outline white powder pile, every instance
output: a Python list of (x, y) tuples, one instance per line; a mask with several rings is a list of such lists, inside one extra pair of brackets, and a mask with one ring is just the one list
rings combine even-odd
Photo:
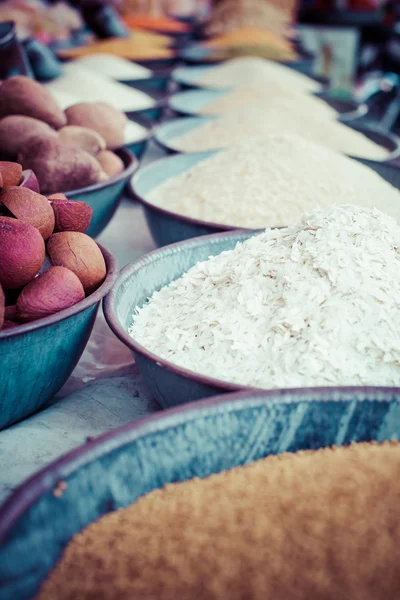
[(387, 157), (388, 151), (369, 139), (361, 133), (339, 122), (327, 119), (318, 114), (305, 110), (300, 104), (298, 108), (277, 103), (267, 109), (257, 104), (243, 110), (229, 112), (219, 117), (214, 117), (184, 134), (171, 138), (168, 143), (173, 149), (183, 152), (193, 152), (211, 150), (230, 147), (249, 137), (274, 133), (294, 133), (332, 149), (351, 155), (376, 160), (381, 160)]
[(199, 76), (194, 82), (212, 88), (220, 88), (233, 87), (250, 83), (259, 83), (263, 82), (268, 83), (272, 86), (275, 84), (304, 93), (308, 93), (321, 91), (321, 84), (309, 77), (290, 68), (275, 62), (257, 57), (241, 57), (227, 61), (220, 65), (207, 69), (207, 72)]
[(271, 86), (265, 83), (251, 84), (242, 87), (236, 88), (232, 91), (223, 94), (214, 100), (206, 104), (197, 114), (204, 114), (217, 115), (252, 107), (255, 104), (259, 104), (265, 111), (273, 109), (275, 107), (284, 106), (286, 110), (301, 111), (307, 113), (311, 116), (318, 115), (330, 119), (334, 119), (338, 117), (338, 112), (323, 100), (314, 96), (293, 92), (282, 86)]
[(110, 104), (122, 112), (127, 112), (151, 107), (155, 105), (154, 99), (142, 92), (98, 74), (91, 70), (82, 67), (72, 62), (65, 65), (63, 74), (58, 78), (46, 84), (47, 89), (52, 93), (57, 93), (62, 92), (75, 96), (78, 102), (95, 102), (100, 101)]
[(306, 214), (296, 226), (279, 230), (269, 230), (218, 256), (197, 264), (179, 279), (154, 294), (148, 303), (135, 314), (130, 334), (148, 350), (180, 366), (205, 375), (231, 382), (265, 388), (337, 385), (369, 385), (400, 386), (400, 228), (394, 220), (378, 211), (352, 206), (340, 205)]
[(200, 162), (179, 175), (168, 179), (153, 189), (146, 199), (156, 205), (176, 213), (205, 221), (240, 227), (256, 228), (286, 226), (297, 222), (303, 213), (310, 211), (318, 205), (325, 206), (332, 204), (357, 204), (372, 208), (376, 207), (400, 221), (400, 192), (369, 168), (345, 156), (293, 135), (278, 134), (245, 141), (229, 150), (222, 151)]
[(142, 126), (135, 122), (129, 120), (125, 127), (124, 136), (124, 140), (125, 144), (130, 144), (142, 139), (146, 136), (148, 132), (146, 128)]
[(77, 97), (72, 94), (63, 91), (51, 89), (49, 91), (59, 106), (64, 112), (68, 107), (78, 103), (79, 101)]
[(74, 61), (74, 64), (96, 72), (102, 75), (115, 80), (126, 81), (151, 77), (151, 70), (128, 60), (111, 54), (103, 53), (99, 53), (97, 54), (84, 56)]

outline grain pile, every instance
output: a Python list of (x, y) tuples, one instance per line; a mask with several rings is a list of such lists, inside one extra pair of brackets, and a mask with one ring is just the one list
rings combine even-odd
[(314, 143), (289, 134), (277, 134), (244, 141), (237, 145), (200, 162), (178, 176), (172, 177), (153, 189), (146, 199), (153, 204), (181, 215), (214, 223), (251, 228), (279, 227), (293, 224), (306, 212), (318, 205), (322, 206), (337, 203), (357, 204), (371, 208), (376, 207), (400, 221), (400, 193), (371, 169), (354, 160)]
[(283, 37), (287, 31), (292, 19), (291, 15), (281, 7), (272, 5), (266, 0), (220, 0), (213, 9), (210, 19), (205, 28), (207, 35), (212, 36), (225, 32), (233, 31), (239, 28), (252, 26), (261, 28), (272, 32), (278, 36)]
[(213, 88), (222, 88), (233, 87), (250, 83), (264, 83), (272, 85), (278, 85), (286, 87), (293, 91), (308, 93), (317, 92), (321, 91), (321, 84), (311, 78), (283, 65), (257, 57), (243, 57), (230, 60), (220, 65), (207, 69), (207, 71), (200, 75), (192, 82), (206, 87)]
[(398, 598), (400, 583), (400, 525), (399, 512), (400, 490), (400, 448), (397, 442), (380, 444), (368, 443), (274, 456), (203, 479), (168, 485), (145, 496), (129, 507), (107, 515), (75, 537), (38, 595), (36, 600), (194, 600), (340, 600), (385, 600)]
[(181, 277), (154, 294), (142, 308), (137, 307), (129, 333), (141, 345), (161, 358), (197, 373), (238, 384), (266, 388), (362, 385), (400, 386), (400, 305), (398, 291), (400, 287), (400, 226), (390, 217), (378, 211), (354, 206), (335, 206), (316, 210), (304, 216), (297, 225), (283, 229), (267, 230), (228, 251), (197, 264)]
[(90, 102), (106, 102), (122, 112), (126, 112), (148, 108), (155, 105), (155, 100), (145, 93), (113, 80), (92, 70), (86, 68), (78, 64), (78, 62), (72, 62), (66, 64), (63, 68), (63, 74), (58, 78), (45, 85), (51, 93), (55, 92), (56, 94), (60, 92), (70, 94), (77, 98), (79, 102), (85, 101)]
[(286, 88), (278, 85), (271, 87), (271, 85), (262, 82), (259, 84), (251, 84), (239, 87), (229, 92), (223, 93), (219, 93), (218, 97), (205, 105), (198, 113), (205, 114), (216, 115), (248, 108), (251, 110), (253, 105), (259, 105), (266, 112), (284, 106), (286, 111), (302, 112), (323, 118), (334, 119), (338, 118), (338, 112), (325, 101), (317, 97), (296, 92), (292, 92)]
[(376, 160), (381, 160), (387, 157), (388, 151), (368, 138), (364, 134), (336, 121), (327, 119), (325, 115), (315, 114), (301, 103), (297, 106), (277, 102), (274, 106), (270, 106), (267, 111), (260, 103), (244, 109), (230, 112), (202, 123), (183, 134), (170, 139), (169, 144), (173, 149), (182, 152), (193, 152), (227, 148), (236, 144), (247, 138), (277, 133), (291, 133), (296, 134), (308, 140), (314, 141), (326, 147), (349, 155)]

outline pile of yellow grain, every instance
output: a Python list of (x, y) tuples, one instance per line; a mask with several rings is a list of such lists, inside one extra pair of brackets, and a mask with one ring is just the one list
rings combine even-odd
[(399, 597), (400, 581), (400, 447), (399, 443), (371, 444), (364, 443), (345, 447), (302, 452), (271, 457), (204, 479), (195, 479), (151, 492), (129, 507), (107, 515), (75, 537), (38, 595), (38, 600), (257, 600), (393, 600)]

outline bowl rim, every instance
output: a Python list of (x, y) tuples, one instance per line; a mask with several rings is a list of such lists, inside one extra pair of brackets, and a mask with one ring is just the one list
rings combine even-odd
[(124, 424), (82, 444), (61, 456), (19, 484), (0, 506), (0, 546), (5, 540), (15, 524), (32, 505), (64, 479), (79, 469), (99, 458), (149, 435), (179, 426), (181, 424), (222, 412), (232, 412), (240, 409), (245, 405), (250, 407), (268, 404), (292, 404), (302, 402), (346, 402), (350, 400), (345, 397), (357, 394), (367, 396), (358, 400), (358, 402), (392, 402), (394, 396), (400, 396), (400, 387), (358, 386), (337, 387), (290, 388), (256, 391), (250, 390), (227, 394), (220, 394), (198, 401), (159, 411), (147, 417)]
[(96, 242), (100, 249), (105, 260), (107, 271), (106, 277), (98, 289), (81, 301), (70, 307), (48, 316), (23, 324), (19, 324), (15, 327), (8, 329), (0, 330), (0, 345), (3, 340), (6, 340), (46, 328), (71, 317), (87, 309), (101, 300), (111, 289), (117, 278), (118, 272), (117, 261), (113, 254), (103, 246)]
[[(136, 186), (137, 180), (141, 175), (145, 174), (148, 169), (150, 172), (152, 167), (160, 166), (167, 162), (185, 154), (177, 152), (175, 154), (160, 158), (143, 167), (133, 175), (128, 185), (131, 197), (135, 199), (146, 208), (159, 213), (164, 216), (185, 222), (192, 225), (211, 228), (216, 231), (216, 233), (233, 231), (238, 229), (246, 231), (262, 231), (263, 229), (240, 228), (237, 226), (205, 221), (191, 217), (157, 206), (146, 199), (136, 191)], [(192, 153), (186, 153), (194, 156), (205, 155), (206, 158), (224, 150), (223, 149)]]
[(81, 188), (64, 192), (68, 199), (74, 199), (75, 196), (82, 195), (100, 190), (102, 190), (121, 182), (132, 176), (139, 166), (139, 161), (130, 150), (124, 147), (121, 147), (114, 152), (123, 160), (125, 167), (124, 171), (117, 175), (106, 180)]

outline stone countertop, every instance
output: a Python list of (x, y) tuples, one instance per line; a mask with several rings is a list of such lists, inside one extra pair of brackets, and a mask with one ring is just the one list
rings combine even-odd
[[(143, 417), (161, 409), (158, 403), (147, 395), (139, 373), (135, 365), (131, 352), (116, 338), (107, 325), (100, 307), (92, 334), (84, 353), (69, 380), (45, 409), (6, 430), (0, 432), (0, 503), (24, 480), (60, 456), (85, 442), (87, 437), (99, 435), (123, 424)], [(116, 256), (120, 268), (155, 248), (140, 205), (125, 197), (113, 219), (97, 240)], [(143, 162), (147, 163), (163, 155), (160, 151), (151, 145)]]

